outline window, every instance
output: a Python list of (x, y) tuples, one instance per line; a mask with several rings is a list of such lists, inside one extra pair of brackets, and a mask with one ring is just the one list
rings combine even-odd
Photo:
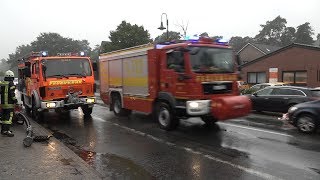
[(264, 72), (248, 72), (248, 83), (254, 84), (261, 83), (265, 83), (266, 81), (266, 73)]
[(283, 82), (288, 83), (290, 83), (292, 85), (296, 85), (305, 86), (307, 83), (307, 72), (305, 71), (293, 71), (291, 72), (283, 72)]
[(305, 96), (304, 93), (299, 90), (291, 89), (284, 89), (280, 88), (278, 89), (274, 89), (272, 93), (274, 95), (288, 95), (301, 96)]
[(257, 92), (258, 97), (259, 96), (263, 96), (270, 95), (273, 90), (272, 88), (267, 88), (269, 89), (264, 89), (260, 91)]
[(35, 73), (38, 74), (39, 72), (39, 63), (36, 63), (35, 66)]
[(36, 74), (36, 64), (35, 62), (32, 66), (32, 74)]
[(184, 67), (184, 63), (183, 52), (179, 51), (174, 51), (170, 53), (167, 56), (167, 67), (168, 69), (172, 69), (178, 72), (183, 72), (185, 71)]

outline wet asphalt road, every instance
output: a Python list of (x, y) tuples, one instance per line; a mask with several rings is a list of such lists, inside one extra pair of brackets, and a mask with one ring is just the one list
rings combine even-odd
[(200, 120), (196, 118), (183, 121), (177, 130), (168, 132), (159, 129), (157, 123), (152, 121), (149, 116), (135, 113), (128, 118), (117, 118), (104, 106), (96, 105), (91, 118), (84, 119), (80, 111), (72, 111), (69, 117), (58, 116), (54, 113), (46, 114), (45, 122), (40, 124), (51, 130), (54, 136), (62, 141), (100, 173), (103, 178), (112, 179), (241, 179), (320, 179), (320, 133), (312, 135), (305, 135), (300, 133), (294, 128), (276, 120), (277, 116), (261, 115), (253, 114), (247, 117), (219, 123), (214, 128), (206, 128)]

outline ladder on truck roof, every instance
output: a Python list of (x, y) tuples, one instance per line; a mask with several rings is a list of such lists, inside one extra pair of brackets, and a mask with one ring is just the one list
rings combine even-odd
[(154, 47), (155, 46), (151, 43), (149, 43), (147, 44), (141, 45), (132, 47), (119, 50), (109, 52), (101, 54), (100, 57), (102, 56), (104, 57), (108, 57), (123, 56), (132, 54), (137, 53), (145, 52), (150, 49), (153, 49)]

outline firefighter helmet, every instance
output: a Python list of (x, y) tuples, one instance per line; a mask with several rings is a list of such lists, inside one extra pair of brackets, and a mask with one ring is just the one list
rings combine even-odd
[(14, 74), (11, 70), (7, 70), (9, 71), (6, 71), (4, 77), (14, 78)]

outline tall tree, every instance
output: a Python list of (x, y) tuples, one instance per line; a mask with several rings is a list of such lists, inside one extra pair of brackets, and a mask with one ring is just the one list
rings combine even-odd
[(71, 38), (66, 38), (57, 33), (41, 33), (31, 44), (33, 51), (44, 51), (44, 50), (48, 51), (49, 55), (56, 55), (57, 53), (72, 52), (77, 52), (84, 51), (88, 53), (92, 50), (91, 49), (87, 40), (74, 40)]
[(152, 39), (150, 39), (150, 35), (148, 31), (144, 29), (144, 27), (143, 26), (133, 25), (130, 24), (125, 21), (122, 21), (120, 25), (118, 25), (116, 30), (112, 31), (110, 31), (110, 37), (109, 35), (110, 43), (105, 43), (106, 47), (101, 48), (106, 52), (127, 48), (152, 42)]
[(243, 38), (239, 36), (234, 36), (236, 37), (232, 37), (229, 42), (230, 44), (233, 48), (235, 52), (237, 52), (242, 48), (248, 43), (253, 42), (253, 38), (247, 36)]
[(317, 39), (315, 43), (315, 46), (320, 46), (320, 32), (317, 36)]
[(89, 55), (92, 61), (97, 62), (99, 58), (100, 50), (100, 45), (95, 45), (95, 46), (91, 52), (90, 51)]
[(254, 37), (256, 38), (254, 38), (256, 42), (269, 45), (276, 45), (281, 46), (281, 37), (284, 32), (285, 32), (286, 28), (286, 24), (287, 22), (285, 18), (282, 18), (279, 16), (274, 19), (275, 20), (269, 21), (267, 21), (265, 25), (260, 25), (262, 28), (262, 30), (260, 30), (259, 34)]
[(179, 22), (176, 26), (178, 26), (180, 29), (181, 27), (181, 29), (183, 33), (182, 35), (184, 39), (187, 35), (187, 33), (189, 22), (189, 20), (185, 25), (183, 21), (182, 20), (180, 24)]
[(7, 59), (8, 65), (9, 63), (11, 68), (16, 67), (18, 63), (18, 59), (20, 59), (24, 56), (31, 52), (32, 50), (33, 52), (33, 50), (32, 46), (28, 44), (29, 45), (22, 45), (17, 47), (15, 53), (13, 53), (9, 54), (9, 58)]
[(222, 39), (224, 37), (222, 36), (213, 36), (211, 37), (214, 41), (218, 39)]
[(202, 37), (209, 37), (209, 34), (206, 32), (201, 33), (199, 36)]
[(295, 41), (295, 37), (296, 29), (293, 27), (286, 27), (283, 33), (280, 38), (281, 42), (281, 46), (286, 46), (294, 42)]
[(295, 42), (298, 43), (304, 44), (313, 45), (314, 41), (312, 37), (312, 36), (314, 33), (312, 27), (311, 27), (309, 22), (307, 22), (297, 27), (296, 38)]
[(167, 32), (165, 32), (162, 34), (156, 37), (154, 41), (156, 43), (164, 42), (168, 41), (179, 40), (181, 38), (181, 34), (178, 32), (173, 31), (169, 31), (168, 34), (169, 39), (167, 39)]
[(75, 52), (86, 51), (88, 54), (91, 50), (91, 49), (87, 40), (74, 40), (70, 38), (66, 38), (56, 33), (41, 33), (36, 39), (36, 40), (27, 45), (22, 45), (17, 47), (15, 53), (9, 54), (8, 62), (11, 66), (12, 67), (16, 67), (18, 63), (17, 60), (20, 59), (28, 54), (32, 51), (48, 51), (50, 56), (51, 55), (55, 55), (60, 52), (64, 53), (65, 52)]

